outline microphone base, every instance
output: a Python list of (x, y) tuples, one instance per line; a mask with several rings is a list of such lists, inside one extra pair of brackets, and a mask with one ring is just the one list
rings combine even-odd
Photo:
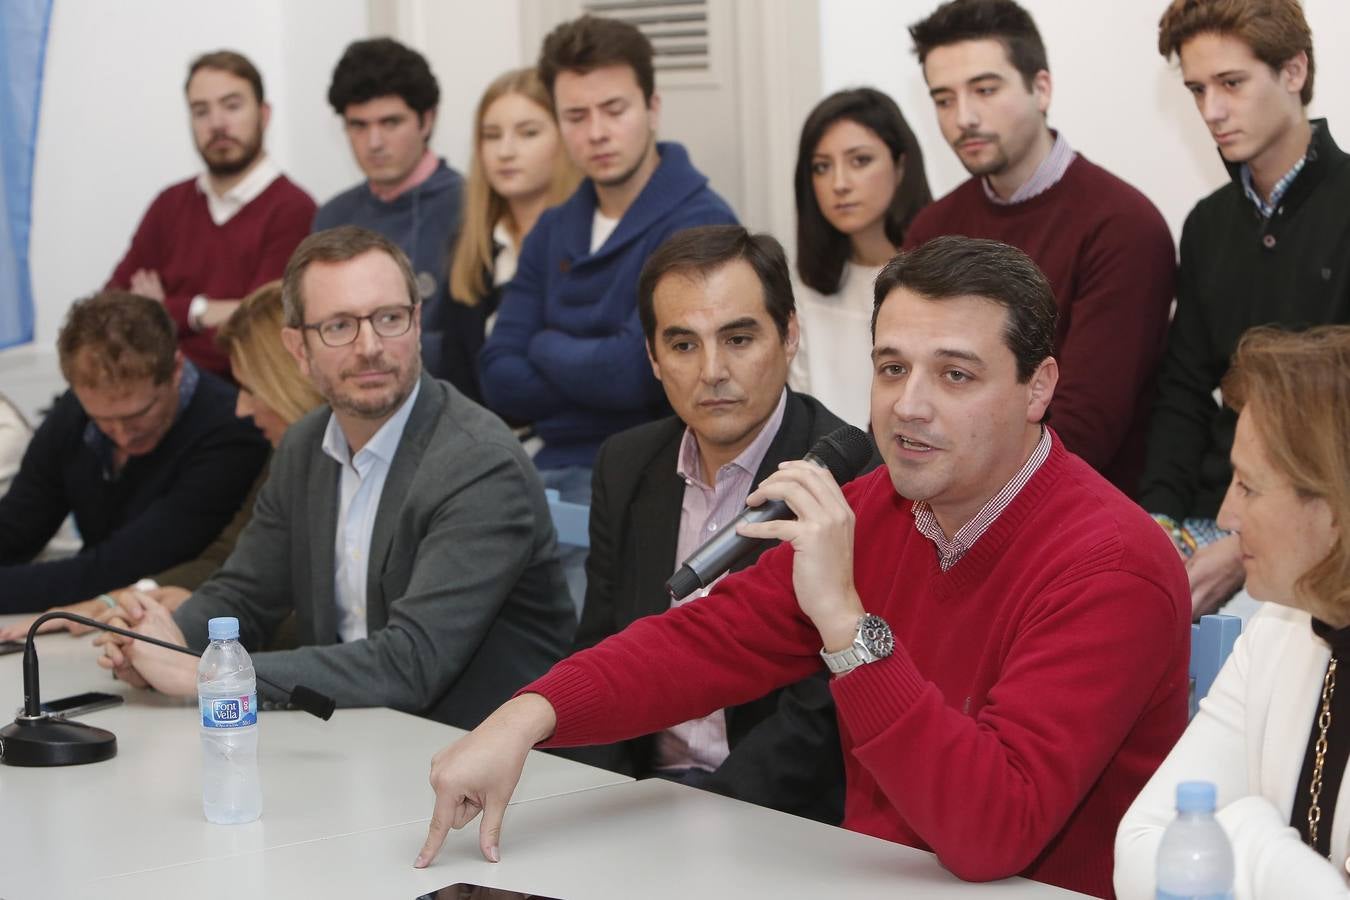
[(79, 765), (103, 761), (115, 757), (117, 750), (115, 734), (107, 730), (57, 717), (44, 716), (29, 718), (22, 716), (0, 730), (0, 762), (8, 765), (34, 767)]

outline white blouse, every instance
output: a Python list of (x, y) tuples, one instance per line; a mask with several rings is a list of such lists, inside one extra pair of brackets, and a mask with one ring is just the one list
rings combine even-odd
[(1217, 785), (1217, 818), (1232, 842), (1236, 864), (1234, 890), (1236, 900), (1348, 897), (1344, 868), (1350, 851), (1350, 777), (1342, 781), (1332, 820), (1332, 863), (1304, 844), (1289, 821), (1330, 650), (1311, 630), (1309, 613), (1270, 603), (1251, 620), (1186, 731), (1125, 814), (1116, 835), (1114, 886), (1120, 900), (1152, 900), (1156, 887), (1156, 858), (1163, 831), (1175, 816), (1175, 785), (1185, 780), (1207, 780)]
[(870, 419), (871, 358), (872, 342), (870, 330), (873, 306), (873, 284), (882, 267), (860, 265), (850, 261), (846, 263), (839, 291), (826, 296), (796, 281), (794, 287), (801, 340), (799, 350), (792, 364), (789, 381), (793, 389), (813, 396), (846, 422), (866, 430)]

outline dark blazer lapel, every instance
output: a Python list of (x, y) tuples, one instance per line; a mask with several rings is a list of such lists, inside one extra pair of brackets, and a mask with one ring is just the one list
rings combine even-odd
[(372, 632), (384, 627), (388, 618), (388, 604), (393, 598), (384, 598), (381, 578), (385, 572), (395, 534), (406, 499), (443, 408), (445, 398), (440, 385), (424, 373), (421, 379), (419, 394), (406, 424), (383, 487), (372, 531), (367, 570), (367, 629)]
[(660, 613), (669, 608), (669, 596), (664, 586), (679, 561), (675, 560), (684, 490), (684, 480), (677, 474), (678, 450), (684, 432), (682, 428), (655, 454), (639, 482), (631, 510), (632, 515), (626, 540), (631, 542), (635, 561), (633, 609), (638, 617)]
[(305, 493), (294, 508), (309, 510), (309, 515), (295, 523), (296, 527), (308, 529), (310, 572), (309, 582), (295, 602), (302, 631), (304, 623), (303, 608), (309, 608), (311, 633), (309, 642), (302, 638), (302, 643), (333, 644), (337, 639), (335, 584), (335, 545), (341, 472), (337, 463), (322, 451), (322, 431), (314, 447), (314, 464), (309, 467)]
[(789, 389), (785, 406), (784, 416), (777, 433), (765, 453), (752, 485), (752, 490), (773, 473), (781, 462), (803, 457), (810, 448), (810, 433), (813, 417), (803, 400)]

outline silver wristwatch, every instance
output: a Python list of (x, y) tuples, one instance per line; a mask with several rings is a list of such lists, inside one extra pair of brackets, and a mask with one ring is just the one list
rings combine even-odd
[(197, 295), (190, 300), (186, 317), (189, 327), (195, 332), (203, 331), (202, 318), (209, 309), (209, 300), (203, 295)]
[(877, 661), (891, 655), (894, 648), (894, 639), (888, 624), (879, 616), (868, 614), (859, 618), (857, 634), (851, 645), (837, 652), (827, 652), (822, 648), (820, 654), (831, 673), (835, 675), (842, 675), (864, 664)]

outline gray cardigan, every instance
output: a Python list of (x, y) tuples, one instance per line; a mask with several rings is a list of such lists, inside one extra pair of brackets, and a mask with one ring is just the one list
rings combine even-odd
[[(338, 464), (322, 452), (321, 441), (330, 414), (326, 406), (291, 426), (275, 456), (251, 518), (228, 562), (175, 612), (175, 618), (193, 648), (204, 648), (209, 617), (237, 615), (245, 647), (259, 648), (290, 611), (295, 610), (299, 649), (254, 653), (256, 672), (288, 688), (299, 683), (334, 697), (339, 707), (388, 706), (471, 729), (516, 690), (542, 674), (568, 650), (576, 617), (558, 562), (557, 546), (545, 497), (533, 465), (504, 423), (448, 385), (425, 376), (382, 492), (371, 541), (367, 589), (367, 639), (337, 643), (334, 548), (340, 472)], [(260, 696), (271, 701), (285, 699), (260, 683)]]

